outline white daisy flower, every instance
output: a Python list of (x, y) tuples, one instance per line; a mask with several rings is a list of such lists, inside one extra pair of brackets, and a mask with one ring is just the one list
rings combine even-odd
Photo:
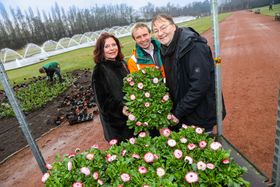
[(156, 169), (156, 172), (159, 177), (161, 177), (165, 175), (165, 170), (162, 168), (160, 167)]

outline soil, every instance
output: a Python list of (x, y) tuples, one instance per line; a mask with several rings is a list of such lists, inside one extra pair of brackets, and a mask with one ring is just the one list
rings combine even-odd
[[(271, 179), (272, 169), (272, 163), (274, 150), (276, 119), (280, 77), (280, 66), (279, 62), (280, 56), (279, 50), (280, 46), (280, 23), (267, 16), (259, 15), (246, 11), (235, 12), (220, 24), (220, 44), (222, 63), (222, 78), (223, 92), (227, 111), (227, 115), (223, 123), (223, 135), (245, 156), (252, 162), (266, 175)], [(93, 144), (97, 144), (103, 149), (109, 148), (103, 137), (102, 127), (98, 115), (93, 120), (75, 125), (70, 125), (66, 122), (58, 126), (51, 124), (47, 124), (48, 119), (51, 119), (57, 112), (55, 105), (61, 102), (62, 97), (54, 102), (49, 104), (43, 109), (28, 115), (27, 118), (35, 138), (44, 158), (47, 163), (53, 162), (57, 154), (63, 155), (73, 151), (78, 147), (82, 150), (90, 148)], [(43, 186), (41, 179), (42, 175), (29, 147), (25, 147), (1, 163), (0, 168), (0, 186), (7, 187), (13, 186), (18, 187), (32, 186), (36, 187)], [(1, 145), (1, 155), (12, 147), (18, 146), (20, 140), (22, 136), (18, 125), (8, 125), (14, 131), (17, 129), (17, 133), (8, 131), (0, 131), (5, 137), (0, 136)], [(210, 30), (203, 34), (212, 46), (212, 34)], [(9, 140), (14, 138), (14, 142)], [(44, 135), (40, 134), (47, 131)], [(2, 127), (3, 121), (0, 121)], [(86, 80), (91, 81), (88, 77)]]
[[(73, 100), (79, 100), (75, 98), (78, 92), (81, 96), (85, 89), (86, 88), (91, 87), (91, 79), (90, 81), (91, 73), (87, 70), (80, 70), (72, 72), (72, 76), (77, 78), (72, 87), (62, 94), (54, 101), (47, 103), (42, 109), (35, 111), (26, 113), (25, 111), (27, 123), (33, 138), (36, 139), (40, 137), (45, 133), (51, 130), (67, 120), (66, 118), (66, 114), (69, 114), (71, 110), (71, 103), (69, 99), (65, 99), (67, 96)], [(7, 159), (17, 152), (24, 148), (28, 144), (25, 137), (22, 132), (21, 128), (16, 118), (5, 118), (0, 120), (0, 142), (3, 142), (0, 146), (0, 163), (4, 162)], [(4, 98), (2, 94), (2, 98), (0, 95), (0, 102)], [(67, 101), (69, 105), (64, 105), (65, 101)], [(91, 97), (89, 98), (93, 98), (92, 91), (91, 92)], [(82, 86), (82, 91), (79, 90)]]

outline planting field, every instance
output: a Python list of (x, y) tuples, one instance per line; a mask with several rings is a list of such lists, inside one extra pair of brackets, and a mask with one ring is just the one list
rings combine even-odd
[[(223, 92), (227, 111), (227, 116), (224, 121), (223, 126), (223, 134), (227, 138), (246, 156), (260, 169), (268, 176), (271, 177), (275, 132), (277, 105), (277, 101), (280, 79), (280, 66), (279, 62), (280, 56), (279, 52), (280, 44), (280, 24), (271, 17), (261, 15), (246, 11), (233, 12), (233, 14), (220, 24), (220, 34), (222, 65)], [(65, 123), (54, 129), (37, 141), (43, 156), (48, 163), (53, 162), (57, 153), (62, 154), (66, 154), (74, 151), (76, 147), (80, 147), (81, 151), (87, 149), (94, 144), (99, 144), (102, 149), (106, 149), (107, 145), (103, 138), (103, 134), (100, 122), (98, 116), (92, 121), (71, 126)], [(26, 148), (0, 165), (0, 180), (1, 186), (7, 187), (12, 186), (43, 186), (40, 181), (41, 175), (39, 168), (34, 159), (29, 148)], [(208, 31), (204, 34), (212, 44), (212, 39), (211, 31)], [(42, 118), (37, 117), (39, 121), (33, 125), (40, 125)], [(51, 104), (59, 103), (62, 99)], [(41, 111), (44, 115), (48, 111)], [(1, 143), (5, 140), (0, 139)]]

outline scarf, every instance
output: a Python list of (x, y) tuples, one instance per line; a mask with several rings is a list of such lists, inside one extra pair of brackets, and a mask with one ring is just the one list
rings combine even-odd
[(171, 42), (168, 46), (161, 45), (161, 51), (164, 68), (166, 75), (166, 85), (169, 89), (169, 94), (170, 92), (171, 99), (173, 102), (173, 108), (176, 104), (175, 99), (176, 98), (177, 80), (177, 70), (176, 63), (174, 63), (175, 57), (175, 53), (179, 38), (180, 34), (179, 28), (177, 26), (175, 31), (174, 36)]

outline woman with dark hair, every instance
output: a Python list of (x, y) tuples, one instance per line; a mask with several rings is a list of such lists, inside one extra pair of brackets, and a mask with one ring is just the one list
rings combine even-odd
[(124, 56), (121, 51), (120, 42), (115, 36), (108, 33), (102, 33), (98, 39), (93, 53), (96, 65), (94, 68), (92, 78), (92, 85), (95, 95), (98, 108), (99, 108), (100, 118), (103, 128), (104, 136), (107, 141), (114, 139), (118, 140), (118, 142), (131, 138), (133, 135), (133, 130), (129, 129), (126, 124), (127, 118), (122, 112), (124, 106), (123, 101), (123, 97), (124, 95), (122, 91), (123, 83), (123, 78), (126, 77), (129, 72), (126, 65), (124, 61)]

